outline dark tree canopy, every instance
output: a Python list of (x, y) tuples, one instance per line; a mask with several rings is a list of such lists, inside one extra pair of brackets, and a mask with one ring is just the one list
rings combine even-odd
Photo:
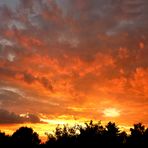
[(62, 127), (58, 125), (55, 130), (54, 134), (50, 134), (46, 133), (48, 139), (45, 143), (41, 143), (41, 139), (40, 141), (39, 136), (36, 132), (34, 132), (32, 128), (25, 127), (21, 127), (17, 130), (10, 136), (5, 134), (4, 132), (0, 132), (0, 147), (31, 147), (36, 148), (41, 147), (46, 148), (63, 147), (79, 147), (77, 146), (86, 147), (117, 147), (134, 147), (138, 146), (142, 148), (144, 148), (148, 147), (148, 128), (144, 128), (146, 127), (141, 123), (134, 124), (134, 125), (131, 129), (130, 127), (130, 132), (129, 136), (125, 131), (120, 131), (120, 130), (116, 124), (112, 122), (110, 122), (105, 126), (101, 125), (101, 122), (95, 123), (93, 123), (93, 121), (88, 122), (90, 123), (85, 123), (85, 126), (77, 125), (70, 127), (67, 125), (63, 125), (63, 127)]
[(35, 132), (34, 132), (32, 128), (24, 127), (22, 127), (20, 128), (13, 133), (12, 137), (12, 141), (14, 145), (24, 145), (22, 146), (26, 145), (30, 145), (35, 146), (33, 145), (38, 145), (40, 144), (40, 140), (38, 134)]

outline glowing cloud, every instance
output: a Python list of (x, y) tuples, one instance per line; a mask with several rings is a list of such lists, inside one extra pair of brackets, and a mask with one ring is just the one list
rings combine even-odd
[[(28, 113), (30, 118), (23, 117), (23, 122), (29, 120), (33, 125), (32, 120), (38, 121), (34, 115), (41, 115), (46, 116), (43, 120), (47, 121), (49, 125), (60, 123), (74, 123), (70, 120), (95, 120), (116, 120), (127, 125), (140, 121), (146, 125), (148, 122), (148, 45), (148, 33), (147, 29), (148, 23), (148, 0), (105, 0), (46, 0), (0, 0), (0, 96), (0, 109), (6, 110), (6, 112), (0, 110), (1, 118), (6, 121), (10, 119), (15, 123), (22, 123), (22, 116), (20, 121), (20, 115)], [(73, 116), (73, 118), (66, 118)]]
[(115, 108), (108, 108), (104, 109), (103, 113), (105, 117), (119, 117), (120, 115), (120, 111)]

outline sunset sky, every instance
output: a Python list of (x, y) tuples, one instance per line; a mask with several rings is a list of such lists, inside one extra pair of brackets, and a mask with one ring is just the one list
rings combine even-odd
[(10, 133), (20, 126), (27, 125), (33, 127), (36, 131), (42, 135), (54, 127), (58, 124), (68, 123), (71, 124), (84, 122), (91, 119), (96, 121), (100, 120), (104, 122), (111, 121), (115, 121), (118, 125), (128, 127), (132, 125), (136, 122), (141, 122), (148, 126), (148, 31), (148, 0), (0, 0), (0, 130)]

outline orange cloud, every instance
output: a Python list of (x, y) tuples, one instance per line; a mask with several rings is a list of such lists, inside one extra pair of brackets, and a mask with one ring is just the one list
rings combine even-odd
[[(127, 3), (129, 2), (97, 1), (90, 1), (86, 0), (85, 2), (77, 0), (73, 1), (69, 1), (65, 0), (61, 1), (38, 1), (32, 0), (30, 1), (20, 1), (17, 8), (2, 8), (0, 17), (1, 19), (0, 30), (1, 34), (0, 39), (0, 106), (9, 111), (13, 111), (17, 114), (24, 114), (28, 112), (32, 114), (41, 114), (44, 120), (55, 122), (64, 122), (76, 119), (80, 121), (90, 119), (107, 121), (112, 119), (120, 123), (131, 124), (139, 119), (147, 124), (147, 96), (148, 92), (147, 47), (147, 41), (148, 37), (146, 32), (147, 22), (145, 8), (141, 9), (141, 15), (137, 15), (137, 2)], [(140, 8), (143, 4), (139, 1)], [(122, 6), (122, 11), (118, 9)], [(12, 54), (15, 58), (10, 58)], [(107, 116), (104, 116), (104, 110)]]

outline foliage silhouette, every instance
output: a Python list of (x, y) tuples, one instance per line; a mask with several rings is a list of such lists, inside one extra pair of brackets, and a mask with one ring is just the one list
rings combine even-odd
[(10, 136), (6, 135), (4, 132), (0, 132), (0, 147), (7, 146), (11, 145), (10, 144)]
[(147, 133), (148, 129), (147, 128), (146, 130), (144, 125), (141, 124), (143, 123), (136, 123), (138, 124), (134, 124), (134, 128), (130, 128), (131, 134), (131, 136), (130, 134), (128, 141), (129, 139), (129, 144), (133, 146), (143, 146), (148, 145), (148, 137)]
[(11, 141), (13, 145), (18, 146), (30, 146), (34, 147), (39, 145), (41, 141), (40, 140), (38, 134), (35, 132), (34, 132), (32, 128), (24, 127), (22, 127), (20, 128), (14, 132), (12, 136), (11, 137)]
[(2, 132), (0, 132), (0, 147), (28, 147), (39, 148), (37, 147), (45, 148), (64, 147), (79, 147), (77, 146), (86, 147), (90, 146), (97, 147), (138, 147), (144, 148), (148, 147), (148, 128), (144, 128), (146, 127), (141, 123), (134, 124), (134, 125), (131, 129), (130, 127), (130, 132), (129, 136), (125, 131), (120, 131), (120, 130), (116, 124), (112, 122), (109, 122), (106, 126), (102, 126), (100, 121), (97, 123), (93, 123), (92, 119), (89, 123), (85, 123), (85, 126), (77, 125), (70, 127), (67, 124), (62, 127), (58, 125), (55, 130), (54, 134), (48, 134), (46, 133), (48, 139), (45, 143), (41, 143), (41, 141), (39, 138), (38, 133), (34, 132), (32, 128), (24, 127), (22, 127), (15, 131), (12, 135), (13, 136), (9, 136)]

